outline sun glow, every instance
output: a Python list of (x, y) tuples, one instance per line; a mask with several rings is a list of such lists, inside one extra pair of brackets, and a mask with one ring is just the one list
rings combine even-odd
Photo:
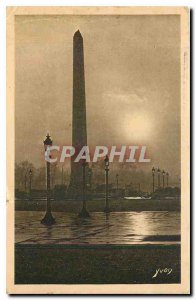
[(144, 141), (148, 141), (151, 136), (152, 136), (153, 132), (153, 122), (151, 117), (144, 112), (138, 112), (140, 113), (136, 113), (130, 114), (125, 117), (124, 128), (125, 133), (127, 138), (131, 139), (135, 141), (143, 142)]

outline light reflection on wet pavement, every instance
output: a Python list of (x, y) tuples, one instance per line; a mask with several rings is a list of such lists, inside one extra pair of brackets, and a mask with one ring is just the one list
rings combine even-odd
[(52, 213), (56, 220), (56, 224), (48, 227), (41, 224), (40, 221), (44, 216), (44, 212), (28, 211), (17, 211), (15, 221), (15, 242), (18, 244), (38, 244), (42, 245), (53, 244), (57, 245), (76, 244), (80, 245), (85, 244), (93, 245), (104, 244), (128, 245), (129, 244), (173, 244), (180, 243), (180, 212), (168, 212), (164, 211), (158, 212), (153, 211), (135, 212), (112, 212), (106, 216), (105, 213), (99, 212), (95, 212), (91, 213), (91, 218), (83, 220), (73, 213), (62, 213), (58, 212)]

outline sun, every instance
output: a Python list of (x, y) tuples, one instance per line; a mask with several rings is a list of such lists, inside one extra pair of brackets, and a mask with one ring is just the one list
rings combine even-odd
[(153, 122), (152, 117), (145, 112), (141, 112), (141, 111), (137, 113), (135, 113), (135, 112), (126, 116), (124, 120), (124, 131), (127, 139), (132, 140), (139, 142), (145, 142), (149, 140), (152, 136), (153, 134)]

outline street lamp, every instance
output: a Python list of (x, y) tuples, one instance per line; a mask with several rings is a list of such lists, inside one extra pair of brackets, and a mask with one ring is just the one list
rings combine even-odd
[(92, 169), (90, 168), (88, 168), (88, 175), (89, 187), (90, 191), (92, 187)]
[(108, 200), (108, 180), (109, 164), (109, 159), (107, 154), (104, 160), (105, 164), (105, 207), (104, 211), (105, 213), (109, 213), (110, 212)]
[(61, 180), (61, 184), (63, 187), (64, 181), (64, 166), (62, 166)]
[(152, 170), (152, 174), (153, 182), (153, 194), (155, 190), (154, 187), (154, 180), (155, 172), (155, 168), (153, 166)]
[(82, 160), (83, 177), (83, 206), (81, 212), (79, 213), (79, 217), (82, 218), (89, 218), (90, 216), (86, 208), (86, 168), (87, 164), (85, 159)]
[(119, 175), (120, 174), (116, 174), (116, 180), (117, 192), (118, 195), (118, 185), (119, 181), (118, 183)]
[(167, 188), (168, 186), (169, 174), (167, 171), (166, 175), (167, 183)]
[(157, 171), (158, 175), (158, 190), (160, 187), (160, 175), (161, 171), (158, 167)]
[[(46, 213), (44, 217), (41, 221), (42, 224), (47, 225), (51, 225), (55, 223), (55, 220), (52, 215), (51, 210), (50, 187), (50, 163), (48, 160), (46, 163), (46, 179), (47, 197), (47, 202)], [(52, 145), (52, 141), (48, 133), (46, 137), (47, 138), (43, 141), (44, 145), (44, 147), (45, 153)]]
[(32, 185), (32, 171), (30, 168), (29, 173), (29, 199), (31, 199), (31, 195)]
[(25, 194), (27, 191), (27, 171), (26, 171), (24, 179)]
[(163, 177), (163, 189), (165, 186), (165, 171), (163, 169), (162, 173)]
[(141, 189), (140, 188), (140, 183), (138, 183), (138, 193), (140, 194)]

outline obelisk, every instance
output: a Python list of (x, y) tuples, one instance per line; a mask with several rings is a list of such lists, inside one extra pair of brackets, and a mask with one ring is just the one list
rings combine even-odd
[(73, 41), (73, 96), (72, 119), (72, 146), (75, 148), (76, 152), (71, 161), (71, 175), (69, 189), (68, 188), (69, 195), (75, 198), (78, 198), (82, 196), (83, 178), (83, 172), (81, 162), (73, 162), (77, 154), (78, 154), (82, 147), (87, 145), (87, 140), (86, 117), (86, 110), (85, 87), (84, 60), (83, 38), (79, 30), (74, 34)]

